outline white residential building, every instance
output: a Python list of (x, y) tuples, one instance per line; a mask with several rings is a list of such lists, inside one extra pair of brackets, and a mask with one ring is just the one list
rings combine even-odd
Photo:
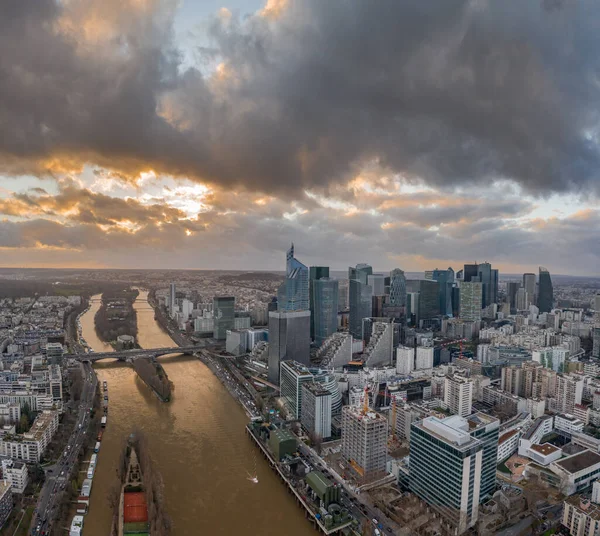
[(414, 369), (415, 353), (415, 349), (410, 347), (399, 346), (396, 351), (396, 370), (398, 374), (404, 375), (408, 375), (412, 373)]
[(2, 476), (3, 480), (11, 485), (11, 489), (13, 493), (22, 494), (27, 486), (28, 480), (28, 471), (27, 466), (23, 461), (8, 459), (2, 460)]
[(572, 415), (570, 414), (559, 414), (554, 417), (554, 429), (564, 434), (564, 435), (571, 436), (575, 432), (582, 432), (584, 427), (584, 423)]
[(453, 414), (463, 417), (471, 415), (472, 411), (473, 385), (472, 381), (468, 378), (463, 377), (455, 374), (446, 376), (445, 380), (444, 395), (444, 402), (451, 412)]

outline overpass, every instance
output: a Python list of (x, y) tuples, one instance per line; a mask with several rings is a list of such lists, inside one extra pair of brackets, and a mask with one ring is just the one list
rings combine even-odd
[(206, 344), (202, 345), (168, 347), (145, 349), (136, 349), (108, 352), (93, 352), (82, 354), (64, 354), (64, 358), (93, 362), (99, 361), (103, 359), (117, 359), (121, 361), (129, 361), (143, 357), (155, 358), (170, 354), (182, 354), (191, 355), (198, 351), (206, 349)]

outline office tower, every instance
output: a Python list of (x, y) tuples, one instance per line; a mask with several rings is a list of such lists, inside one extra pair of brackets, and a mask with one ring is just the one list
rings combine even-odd
[(268, 376), (269, 382), (279, 386), (280, 361), (293, 360), (305, 365), (310, 365), (310, 310), (304, 311), (278, 311), (269, 313), (269, 343)]
[(309, 290), (309, 269), (294, 257), (294, 246), (292, 244), (286, 255), (286, 276), (284, 281), (278, 290), (278, 307), (279, 311), (297, 311), (310, 309)]
[(396, 319), (396, 321), (402, 324), (406, 324), (407, 314), (407, 302), (406, 281), (405, 276), (403, 271), (399, 269), (395, 269), (390, 272), (389, 283), (389, 294), (386, 298), (386, 301), (383, 305), (383, 316)]
[(592, 353), (592, 357), (596, 358), (600, 358), (600, 326), (597, 325), (592, 328), (592, 336), (593, 342)]
[(491, 269), (491, 286), (490, 293), (491, 303), (498, 303), (498, 295), (499, 273), (499, 269)]
[(466, 264), (464, 265), (463, 276), (463, 281), (468, 282), (470, 282), (473, 278), (477, 278), (478, 276), (478, 266), (475, 262), (474, 264)]
[(536, 283), (536, 275), (533, 273), (524, 273), (523, 276), (523, 281), (522, 286), (526, 293), (527, 293), (527, 297), (526, 306), (523, 310), (528, 309), (529, 305), (533, 304), (535, 300), (534, 299), (535, 295)]
[(387, 458), (387, 419), (380, 414), (370, 411), (365, 412), (363, 408), (354, 406), (343, 406), (342, 411), (342, 441), (341, 454), (348, 467), (364, 482), (375, 479), (385, 474)]
[(343, 279), (338, 281), (338, 311), (348, 311), (349, 307), (349, 279)]
[[(311, 314), (311, 324), (310, 326), (311, 330), (310, 332), (311, 340), (315, 340), (315, 332), (314, 319), (315, 315), (314, 302), (314, 290), (313, 292), (314, 281), (324, 278), (329, 278), (329, 267), (315, 266), (311, 266), (309, 270), (309, 303)], [(336, 305), (336, 314), (337, 312), (337, 303)]]
[(366, 285), (368, 284), (368, 276), (373, 274), (373, 270), (371, 266), (365, 263), (361, 263), (356, 265), (356, 267), (349, 267), (348, 272), (348, 280), (353, 280), (351, 279), (357, 280)]
[(319, 383), (310, 382), (302, 384), (302, 398), (301, 403), (302, 407), (301, 416), (301, 424), (307, 432), (317, 438), (324, 439), (331, 437), (332, 405), (332, 394)]
[(312, 374), (306, 366), (293, 360), (287, 360), (280, 363), (280, 393), (289, 414), (295, 419), (301, 418), (302, 402), (303, 391), (301, 386), (306, 383), (312, 383), (314, 379)]
[(213, 302), (214, 328), (214, 333), (213, 337), (218, 340), (225, 340), (226, 338), (227, 330), (233, 330), (235, 323), (235, 297), (214, 297)]
[(368, 276), (372, 274), (372, 267), (365, 264), (358, 264), (355, 268), (349, 267), (349, 303), (350, 307), (349, 320), (349, 332), (356, 338), (362, 339), (362, 320), (372, 316), (372, 287), (367, 284)]
[(444, 396), (444, 401), (449, 410), (452, 414), (464, 417), (471, 414), (472, 410), (472, 405), (473, 385), (471, 379), (456, 375), (449, 375), (445, 377)]
[(373, 296), (385, 296), (385, 275), (381, 273), (375, 273), (367, 276), (367, 284), (372, 287)]
[(169, 296), (168, 307), (171, 317), (175, 308), (176, 300), (176, 290), (175, 283), (171, 283), (170, 286), (169, 292)]
[(454, 283), (456, 285), (452, 287), (452, 313), (454, 317), (458, 317), (460, 313), (460, 289), (458, 285), (462, 283), (459, 281)]
[(409, 476), (409, 489), (455, 526), (457, 534), (461, 534), (477, 524), (479, 504), (488, 498), (494, 490), (498, 440), (499, 420), (479, 412), (466, 418), (453, 416), (442, 419), (435, 417), (427, 417), (421, 421), (412, 422), (410, 436), (411, 446)]
[(522, 311), (527, 310), (529, 306), (530, 298), (525, 288), (521, 287), (517, 291), (515, 298), (515, 305), (517, 311)]
[(556, 378), (556, 396), (557, 408), (560, 412), (572, 414), (576, 405), (581, 404), (584, 382), (583, 378), (566, 374), (558, 374)]
[(324, 340), (337, 331), (338, 313), (338, 281), (327, 277), (312, 280), (311, 297), (312, 305), (311, 324), (314, 330), (314, 339), (318, 347), (321, 346)]
[(397, 373), (403, 375), (410, 375), (415, 368), (415, 348), (411, 347), (399, 346), (396, 351), (396, 369)]
[(406, 296), (407, 292), (406, 287), (406, 280), (404, 272), (400, 269), (396, 268), (390, 272), (390, 290), (389, 301), (390, 305), (397, 307), (406, 307)]
[(515, 314), (517, 310), (517, 304), (516, 299), (517, 293), (521, 285), (517, 282), (507, 282), (507, 302), (509, 305), (511, 314)]
[(493, 298), (493, 292), (494, 286), (493, 281), (491, 264), (486, 262), (478, 265), (478, 277), (482, 285), (482, 308), (486, 307), (492, 303), (494, 303)]
[(474, 281), (468, 282), (465, 281), (460, 283), (460, 302), (459, 315), (461, 320), (477, 322), (481, 321), (482, 311), (482, 283)]
[(454, 270), (450, 267), (446, 270), (442, 270), (436, 269), (431, 271), (425, 272), (425, 279), (437, 281), (439, 286), (439, 306), (440, 314), (445, 315), (450, 317), (453, 316), (452, 307), (452, 289), (455, 279)]
[(547, 269), (543, 267), (539, 267), (538, 303), (538, 308), (540, 313), (551, 312), (553, 305), (553, 287), (550, 274)]
[(415, 322), (418, 327), (422, 320), (430, 319), (440, 315), (439, 305), (439, 282), (432, 280), (407, 280), (407, 292), (412, 293), (418, 293), (418, 302), (416, 311), (412, 311), (416, 316)]

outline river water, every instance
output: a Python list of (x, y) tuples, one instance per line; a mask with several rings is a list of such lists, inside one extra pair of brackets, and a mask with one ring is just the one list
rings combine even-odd
[[(108, 506), (107, 496), (116, 479), (116, 469), (123, 442), (135, 427), (143, 432), (165, 485), (165, 507), (173, 522), (173, 536), (228, 535), (268, 535), (305, 536), (315, 533), (299, 508), (243, 431), (248, 418), (237, 403), (205, 365), (193, 357), (169, 356), (160, 360), (175, 386), (171, 402), (161, 403), (128, 365), (112, 360), (106, 360), (94, 365), (100, 381), (108, 381), (109, 407), (108, 424), (104, 434), (93, 483), (90, 508), (85, 520), (84, 536), (109, 536), (113, 511)], [(147, 302), (147, 292), (141, 292), (134, 305), (137, 311), (139, 344), (144, 348), (172, 346), (173, 342), (154, 320), (154, 314)], [(93, 318), (101, 303), (93, 301), (91, 308), (81, 319), (83, 336), (95, 351), (105, 351), (111, 348), (97, 338)], [(255, 484), (246, 479), (256, 466), (259, 483)]]

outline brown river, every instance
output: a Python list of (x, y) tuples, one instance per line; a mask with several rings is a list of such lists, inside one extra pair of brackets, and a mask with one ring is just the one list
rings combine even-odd
[[(168, 355), (160, 360), (175, 386), (171, 402), (161, 403), (128, 365), (110, 359), (94, 365), (100, 381), (108, 381), (109, 409), (108, 424), (104, 434), (93, 483), (90, 508), (85, 520), (83, 535), (88, 536), (109, 536), (113, 512), (108, 508), (107, 496), (116, 479), (116, 468), (123, 441), (135, 427), (143, 432), (148, 441), (149, 448), (165, 484), (165, 507), (172, 521), (172, 536), (237, 535), (269, 535), (304, 536), (315, 533), (300, 509), (245, 434), (246, 414), (206, 366), (195, 358)], [(147, 302), (147, 293), (142, 291), (134, 305), (137, 311), (139, 344), (144, 348), (174, 346), (173, 342), (154, 320), (154, 313)], [(98, 339), (94, 327), (94, 316), (101, 303), (96, 301), (81, 319), (83, 336), (95, 351), (107, 351), (111, 348)], [(259, 481), (257, 485), (248, 480), (248, 473), (254, 472), (255, 466)]]

